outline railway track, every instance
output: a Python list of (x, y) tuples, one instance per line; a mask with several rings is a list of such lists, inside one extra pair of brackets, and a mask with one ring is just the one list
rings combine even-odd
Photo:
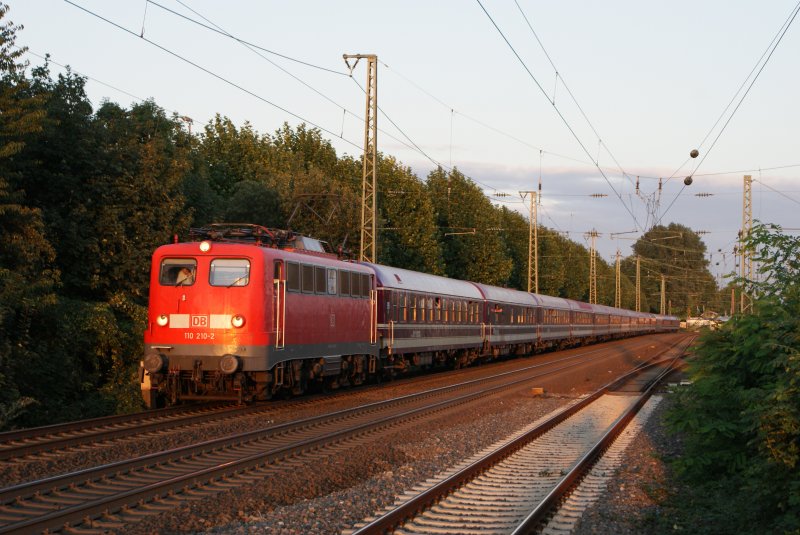
[(67, 526), (80, 526), (81, 531), (119, 529), (149, 514), (157, 513), (182, 503), (263, 478), (269, 473), (283, 469), (281, 460), (314, 452), (318, 455), (374, 439), (377, 434), (391, 432), (424, 418), (432, 418), (480, 399), (514, 388), (521, 388), (528, 382), (546, 375), (561, 373), (585, 363), (587, 359), (607, 359), (614, 355), (599, 348), (555, 360), (492, 376), (299, 421), (275, 425), (260, 430), (231, 436), (3, 489), (0, 493), (0, 533), (26, 533), (61, 530)]
[[(348, 390), (335, 393), (310, 396), (297, 399), (270, 402), (242, 407), (232, 403), (215, 403), (159, 409), (124, 415), (117, 415), (0, 433), (0, 463), (14, 463), (43, 457), (51, 460), (79, 448), (83, 451), (105, 448), (122, 440), (148, 437), (152, 438), (194, 426), (205, 425), (212, 422), (275, 412), (279, 409), (292, 409), (313, 404), (321, 398), (328, 399), (349, 395), (358, 391)], [(455, 374), (470, 373), (471, 368), (454, 372)], [(423, 376), (421, 381), (430, 380), (430, 376)]]
[(136, 434), (140, 435), (165, 429), (173, 429), (177, 426), (190, 425), (194, 422), (206, 421), (227, 417), (236, 412), (235, 405), (205, 404), (200, 406), (176, 407), (125, 415), (117, 415), (0, 433), (0, 461), (13, 461), (44, 452), (52, 454), (56, 451), (89, 444), (98, 444)]
[[(493, 446), (446, 474), (432, 485), (428, 484), (413, 489), (382, 514), (356, 527), (352, 535), (364, 535), (392, 532), (400, 534), (435, 533), (487, 534), (529, 533), (542, 528), (554, 509), (582, 479), (587, 472), (647, 401), (658, 382), (671, 371), (674, 361), (681, 356), (691, 339), (662, 352), (671, 356), (613, 382), (553, 416), (544, 418), (509, 439)], [(558, 533), (575, 514), (564, 513), (548, 529), (548, 533)]]

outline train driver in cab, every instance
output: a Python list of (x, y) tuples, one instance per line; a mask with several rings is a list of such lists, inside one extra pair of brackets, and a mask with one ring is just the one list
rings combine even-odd
[(176, 286), (188, 285), (192, 285), (194, 281), (194, 274), (192, 270), (186, 267), (182, 267), (179, 271), (176, 278)]

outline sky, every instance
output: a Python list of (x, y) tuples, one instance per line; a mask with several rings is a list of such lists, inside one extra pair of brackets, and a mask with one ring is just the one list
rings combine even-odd
[(11, 8), (7, 18), (25, 27), (17, 35), (17, 45), (29, 47), (28, 60), (37, 66), (49, 52), (53, 75), (67, 66), (88, 78), (87, 93), (96, 107), (106, 98), (125, 106), (149, 97), (169, 112), (190, 118), (197, 133), (216, 113), (269, 134), (285, 123), (318, 127), (339, 153), (358, 157), (363, 153), (366, 65), (362, 60), (350, 73), (342, 54), (376, 54), (378, 58), (378, 149), (410, 167), (423, 180), (435, 166), (455, 167), (479, 185), (494, 202), (528, 214), (519, 192), (541, 188), (538, 222), (588, 246), (586, 233), (596, 229), (598, 254), (611, 263), (617, 250), (627, 257), (635, 240), (654, 224), (676, 222), (702, 233), (713, 273), (718, 276), (735, 270), (733, 250), (742, 221), (743, 175), (752, 175), (753, 218), (800, 230), (800, 20), (791, 22), (798, 0), (724, 0), (652, 2), (629, 0), (588, 1), (490, 0), (317, 1), (105, 0), (5, 0)]

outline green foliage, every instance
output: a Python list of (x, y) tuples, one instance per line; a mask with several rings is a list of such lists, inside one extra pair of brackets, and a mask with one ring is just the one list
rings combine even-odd
[[(641, 257), (641, 287), (643, 302), (642, 310), (648, 310), (656, 313), (660, 311), (661, 277), (665, 276), (665, 294), (671, 303), (673, 314), (685, 315), (688, 309), (692, 315), (699, 315), (703, 311), (701, 306), (711, 302), (720, 303), (716, 296), (716, 284), (713, 276), (708, 269), (709, 261), (705, 258), (706, 246), (695, 232), (683, 225), (672, 223), (667, 226), (656, 226), (644, 234), (633, 246), (634, 254), (623, 262), (623, 271), (630, 279), (635, 279), (636, 254)], [(643, 306), (645, 297), (650, 307)]]
[(378, 168), (379, 184), (379, 209), (382, 228), (379, 232), (378, 263), (440, 275), (444, 272), (441, 248), (438, 241), (434, 206), (423, 183), (413, 174), (410, 168), (404, 167), (392, 157), (381, 157)]
[(280, 211), (280, 203), (276, 192), (263, 183), (246, 180), (237, 183), (231, 196), (227, 202), (227, 207), (224, 218), (226, 222), (244, 223), (243, 222), (256, 224), (268, 227), (280, 227), (283, 221)]
[[(104, 100), (95, 110), (85, 92), (85, 79), (68, 69), (63, 75), (51, 76), (48, 60), (30, 70), (15, 42), (20, 27), (5, 20), (9, 7), (0, 2), (0, 425), (0, 429), (138, 409), (141, 405), (135, 379), (146, 318), (150, 256), (156, 247), (188, 232), (189, 227), (225, 220), (292, 229), (354, 251), (359, 249), (363, 159), (338, 154), (317, 128), (284, 124), (272, 134), (260, 134), (249, 123), (239, 126), (219, 114), (196, 135), (189, 134), (178, 116), (169, 116), (152, 100), (125, 107)], [(457, 170), (436, 170), (424, 181), (391, 155), (378, 155), (378, 261), (400, 267), (503, 286), (527, 288), (527, 219), (514, 211), (494, 206), (474, 183)], [(588, 258), (586, 248), (540, 226), (540, 292), (586, 300), (588, 289)], [(613, 278), (609, 266), (600, 261), (602, 299), (613, 297)], [(786, 410), (765, 423), (765, 431), (781, 425)]]
[(32, 332), (49, 334), (30, 340), (28, 359), (13, 362), (15, 377), (20, 385), (24, 385), (26, 395), (38, 401), (24, 416), (19, 418), (18, 423), (26, 426), (47, 424), (51, 422), (99, 416), (113, 412), (117, 403), (113, 396), (105, 395), (98, 389), (113, 370), (113, 359), (125, 351), (124, 342), (126, 337), (121, 331), (114, 312), (108, 304), (60, 298), (57, 302), (43, 310), (33, 319), (31, 327)]
[(512, 271), (512, 261), (503, 242), (498, 236), (501, 225), (501, 216), (478, 187), (456, 169), (448, 173), (440, 168), (430, 173), (427, 183), (429, 193), (435, 207), (447, 277), (503, 286), (507, 283)]
[[(41, 131), (45, 114), (42, 108), (42, 99), (31, 94), (31, 81), (24, 76), (27, 64), (18, 62), (25, 49), (15, 48), (16, 31), (22, 28), (10, 22), (3, 22), (0, 26), (0, 237), (0, 347), (0, 430), (13, 425), (38, 401), (26, 393), (17, 373), (17, 364), (35, 355), (30, 346), (38, 333), (32, 326), (36, 316), (54, 300), (53, 291), (59, 280), (59, 271), (54, 267), (55, 252), (46, 235), (42, 213), (39, 209), (27, 205), (25, 193), (19, 186), (19, 176), (15, 173), (13, 162), (25, 148), (29, 139)], [(0, 2), (0, 22), (6, 15), (9, 7)]]
[(696, 350), (696, 356), (691, 365), (692, 386), (679, 397), (679, 404), (669, 417), (671, 427), (685, 436), (686, 454), (676, 465), (687, 480), (702, 487), (715, 479), (726, 499), (731, 493), (745, 493), (750, 497), (733, 515), (745, 531), (763, 530), (776, 532), (800, 530), (800, 402), (800, 282), (800, 240), (782, 235), (777, 227), (757, 224), (746, 245), (752, 249), (761, 266), (762, 282), (744, 281), (756, 296), (753, 314), (736, 316), (721, 329), (704, 334)]

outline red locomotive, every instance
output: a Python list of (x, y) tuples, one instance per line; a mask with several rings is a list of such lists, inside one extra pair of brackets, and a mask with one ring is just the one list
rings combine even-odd
[(376, 377), (434, 365), (458, 367), (508, 354), (525, 354), (548, 346), (564, 346), (636, 334), (677, 330), (678, 318), (635, 312), (440, 277), (391, 267), (340, 260), (321, 242), (287, 232), (251, 225), (216, 225), (193, 230), (189, 242), (161, 246), (153, 254), (148, 321), (139, 379), (147, 407), (193, 399), (237, 399), (241, 401), (268, 399), (277, 393), (301, 393), (312, 385), (356, 385)]

